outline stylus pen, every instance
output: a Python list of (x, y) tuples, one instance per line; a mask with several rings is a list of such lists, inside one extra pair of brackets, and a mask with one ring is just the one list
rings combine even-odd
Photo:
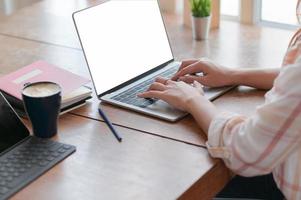
[(110, 121), (109, 120), (103, 111), (99, 108), (98, 109), (100, 115), (103, 119), (110, 129), (111, 131), (119, 142), (123, 141), (122, 140), (122, 139), (117, 132)]

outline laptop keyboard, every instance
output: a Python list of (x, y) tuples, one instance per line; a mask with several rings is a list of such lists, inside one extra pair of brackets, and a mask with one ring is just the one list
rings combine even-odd
[(176, 66), (174, 67), (169, 69), (156, 76), (149, 79), (117, 95), (111, 98), (114, 100), (139, 107), (144, 108), (156, 102), (158, 100), (154, 99), (150, 99), (136, 97), (138, 96), (136, 95), (147, 90), (151, 84), (155, 81), (155, 78), (159, 76), (162, 77), (166, 78), (170, 78), (177, 72), (178, 68), (178, 66)]
[(45, 139), (40, 139), (35, 137), (31, 137), (10, 151), (6, 153), (0, 157), (0, 200), (6, 199), (13, 194), (45, 172), (62, 160), (75, 151), (75, 147), (73, 146), (60, 143)]

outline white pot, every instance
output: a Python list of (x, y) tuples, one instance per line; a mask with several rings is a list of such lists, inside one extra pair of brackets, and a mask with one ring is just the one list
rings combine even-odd
[(208, 39), (209, 33), (210, 28), (211, 16), (205, 17), (193, 17), (192, 15), (192, 28), (193, 38), (196, 40), (203, 40)]

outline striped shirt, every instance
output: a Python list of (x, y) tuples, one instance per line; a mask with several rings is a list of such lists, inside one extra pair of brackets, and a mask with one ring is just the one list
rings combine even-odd
[(301, 41), (299, 40), (293, 47), (288, 50), (278, 77), (274, 81), (273, 87), (265, 96), (265, 103), (257, 107), (255, 114), (249, 117), (242, 116), (234, 113), (224, 112), (215, 117), (212, 121), (209, 128), (207, 146), (210, 154), (214, 157), (223, 159), (226, 165), (235, 173), (244, 176), (254, 176), (267, 174), (272, 172), (275, 182), (284, 195), (286, 199), (301, 199)]

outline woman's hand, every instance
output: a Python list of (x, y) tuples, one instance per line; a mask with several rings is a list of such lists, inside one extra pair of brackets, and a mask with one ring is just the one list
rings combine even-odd
[(202, 58), (204, 59), (196, 60), (187, 60), (183, 61), (180, 67), (178, 72), (176, 73), (172, 79), (172, 80), (177, 81), (177, 80), (186, 82), (187, 83), (193, 83), (195, 80), (205, 86), (212, 87), (219, 87), (233, 85), (235, 84), (235, 81), (232, 76), (233, 72), (229, 69), (224, 67), (222, 67), (214, 63), (208, 59)]
[(181, 81), (177, 82), (158, 77), (156, 80), (150, 87), (147, 91), (137, 95), (139, 96), (137, 97), (148, 98), (155, 98), (160, 99), (181, 110), (189, 112), (191, 111), (190, 106), (190, 102), (199, 99), (204, 98), (203, 95), (203, 91), (202, 86), (200, 83), (196, 82), (193, 83), (193, 86), (190, 85)]

